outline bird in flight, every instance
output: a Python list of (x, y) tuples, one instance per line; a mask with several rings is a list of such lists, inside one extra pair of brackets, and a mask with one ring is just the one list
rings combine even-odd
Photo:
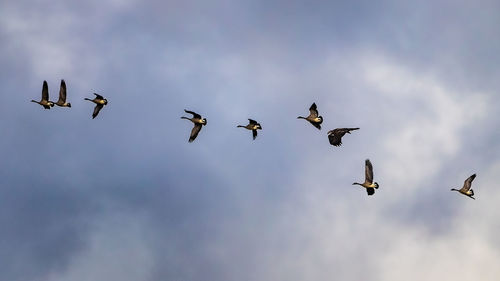
[(247, 119), (249, 120), (249, 124), (245, 126), (241, 125), (236, 126), (239, 127), (247, 129), (252, 131), (253, 139), (254, 140), (256, 139), (257, 135), (257, 130), (262, 129), (261, 124), (256, 121), (251, 119)]
[(338, 129), (330, 130), (328, 133), (328, 138), (331, 145), (336, 146), (341, 146), (342, 142), (341, 141), (342, 137), (347, 133), (350, 134), (350, 132), (354, 130), (358, 130), (360, 128), (336, 128)]
[(305, 117), (300, 116), (296, 118), (299, 119), (304, 119), (308, 121), (314, 126), (320, 130), (321, 130), (321, 124), (323, 121), (323, 120), (322, 116), (319, 116), (319, 114), (317, 110), (317, 107), (315, 103), (314, 103), (310, 106), (309, 111), (310, 112), (309, 116)]
[(31, 100), (31, 102), (34, 102), (39, 104), (45, 108), (45, 109), (49, 109), (54, 106), (54, 104), (51, 100), (50, 102), (49, 99), (48, 86), (46, 81), (44, 81), (43, 84), (42, 92), (42, 96), (40, 101)]
[(352, 184), (355, 185), (359, 185), (365, 188), (368, 194), (368, 195), (372, 195), (375, 193), (375, 189), (378, 189), (379, 187), (378, 183), (373, 181), (373, 168), (371, 163), (369, 159), (365, 159), (365, 179), (364, 183), (358, 183), (356, 182)]
[(472, 175), (464, 181), (464, 184), (462, 188), (458, 190), (453, 188), (452, 187), (451, 191), (457, 191), (475, 200), (474, 196), (474, 192), (471, 188), (472, 181), (475, 179), (476, 175), (477, 174), (474, 174)]
[(58, 100), (55, 104), (61, 107), (71, 107), (71, 103), (67, 103), (66, 100), (66, 95), (67, 93), (66, 88), (66, 84), (64, 80), (61, 80), (59, 95), (59, 99)]
[(185, 119), (189, 120), (194, 123), (194, 126), (191, 132), (189, 140), (190, 143), (194, 141), (199, 133), (202, 127), (203, 126), (207, 124), (207, 120), (200, 115), (192, 111), (189, 111), (185, 109), (184, 111), (189, 114), (191, 114), (194, 116), (191, 118), (187, 118), (189, 117), (182, 116), (181, 119)]
[(93, 119), (98, 115), (100, 111), (104, 106), (105, 105), (107, 105), (108, 101), (102, 96), (96, 93), (93, 94), (96, 96), (94, 99), (84, 98), (84, 100), (87, 100), (95, 103), (96, 105), (93, 112), (92, 117)]

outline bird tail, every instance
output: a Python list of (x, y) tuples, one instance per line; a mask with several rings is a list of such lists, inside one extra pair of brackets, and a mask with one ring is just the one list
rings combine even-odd
[(298, 115), (297, 119), (307, 119), (305, 117), (299, 116)]
[(92, 99), (86, 98), (83, 99), (85, 100), (92, 101)]
[(181, 119), (185, 119), (190, 120), (190, 118), (183, 116), (182, 115)]
[(237, 128), (242, 127), (244, 128), (246, 126), (241, 125), (237, 125)]

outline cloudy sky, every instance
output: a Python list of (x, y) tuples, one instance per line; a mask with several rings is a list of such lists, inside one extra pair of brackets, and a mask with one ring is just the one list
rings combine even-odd
[[(500, 173), (500, 79), (500, 4), (496, 1), (421, 1), (417, 4), (404, 1), (264, 1), (120, 1), (1, 1), (0, 6), (0, 158), (0, 279), (12, 281), (177, 280), (181, 281), (372, 280), (497, 280), (500, 275), (500, 187), (497, 180)], [(54, 107), (50, 111), (28, 101), (39, 98), (43, 80), (47, 80), (52, 99), (56, 99), (61, 78), (66, 80), (72, 109)], [(209, 121), (193, 144), (187, 142), (192, 124), (180, 118), (185, 108), (201, 113)], [(371, 159), (380, 189), (371, 197), (353, 181), (363, 181), (366, 158)], [(329, 146), (326, 131), (339, 127), (361, 127), (343, 139), (343, 147)], [(305, 115), (314, 101), (325, 120), (321, 132), (296, 116)], [(94, 105), (82, 99), (97, 91), (110, 101), (95, 120), (90, 119)], [(478, 175), (473, 184), (477, 201), (449, 190), (461, 187), (464, 180), (474, 172)], [(235, 126), (246, 123), (248, 117), (259, 121), (263, 128), (254, 142), (250, 132)]]

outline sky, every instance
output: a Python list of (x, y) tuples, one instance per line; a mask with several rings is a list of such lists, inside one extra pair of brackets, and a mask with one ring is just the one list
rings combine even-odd
[[(0, 1), (0, 158), (0, 279), (12, 281), (252, 280), (386, 280), (497, 280), (500, 275), (500, 189), (497, 178), (500, 173), (500, 79), (500, 5), (498, 1), (225, 1), (94, 1)], [(51, 99), (56, 99), (61, 78), (66, 80), (71, 107), (46, 110), (29, 100), (40, 98), (42, 83), (47, 79)], [(363, 181), (365, 158), (373, 163), (375, 180), (381, 185), (373, 197), (351, 183)], [(180, 118), (186, 109), (200, 113), (208, 122), (193, 143), (187, 143), (192, 124)], [(345, 137), (341, 148), (328, 145), (327, 131), (339, 127), (361, 127)], [(324, 120), (320, 131), (296, 116), (305, 115), (314, 101)], [(449, 190), (461, 187), (465, 179), (476, 172), (473, 185), (476, 201)], [(95, 91), (110, 101), (95, 119), (91, 118), (94, 105), (83, 98), (92, 98)], [(250, 132), (235, 126), (246, 124), (248, 117), (259, 121), (263, 128), (254, 142)]]

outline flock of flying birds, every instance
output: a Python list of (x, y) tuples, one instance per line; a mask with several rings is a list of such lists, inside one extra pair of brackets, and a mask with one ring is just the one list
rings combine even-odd
[[(48, 86), (46, 81), (43, 81), (42, 96), (40, 101), (32, 100), (31, 101), (39, 104), (48, 110), (55, 105), (62, 107), (71, 107), (71, 103), (65, 101), (67, 94), (65, 81), (61, 80), (59, 95), (59, 99), (55, 103), (49, 100)], [(378, 183), (374, 181), (372, 164), (369, 159), (365, 159), (365, 181), (361, 183), (354, 182), (353, 185), (359, 185), (365, 188), (368, 195), (373, 195), (379, 187)], [(195, 140), (203, 126), (207, 125), (207, 120), (197, 113), (189, 110), (183, 110), (187, 113), (192, 115), (192, 118), (182, 116), (181, 119), (186, 119), (191, 121), (194, 125), (189, 138), (189, 143)], [(331, 145), (339, 147), (342, 144), (341, 139), (345, 134), (349, 134), (355, 130), (359, 130), (359, 128), (337, 128), (328, 132), (328, 138)], [(309, 108), (310, 114), (306, 117), (300, 116), (296, 118), (300, 119), (305, 119), (315, 127), (320, 130), (323, 119), (319, 114), (315, 102)], [(92, 114), (93, 119), (98, 115), (100, 111), (108, 102), (104, 97), (94, 92), (95, 98), (83, 98), (96, 104)], [(471, 188), (472, 181), (475, 179), (476, 175), (475, 173), (465, 180), (463, 187), (460, 189), (450, 189), (474, 199), (474, 192)], [(262, 126), (256, 120), (248, 119), (249, 123), (245, 126), (241, 125), (236, 126), (252, 131), (253, 141), (257, 136), (257, 130), (262, 130)]]

